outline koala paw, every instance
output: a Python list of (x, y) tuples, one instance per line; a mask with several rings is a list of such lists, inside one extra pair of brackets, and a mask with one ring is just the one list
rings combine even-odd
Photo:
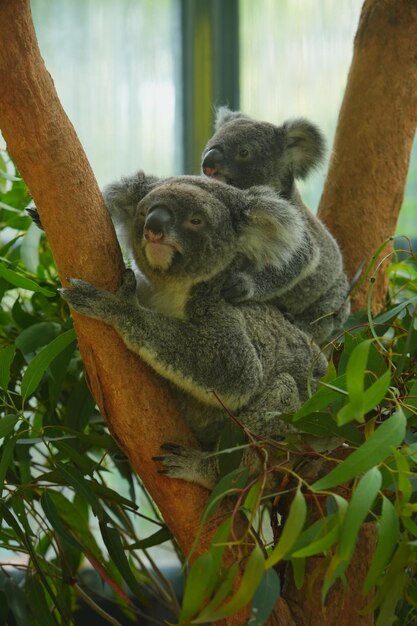
[(122, 275), (122, 282), (117, 292), (117, 296), (125, 300), (136, 300), (136, 289), (137, 287), (135, 274), (133, 270), (129, 269), (125, 269)]
[(105, 320), (109, 318), (109, 309), (113, 303), (114, 295), (99, 289), (80, 279), (68, 278), (71, 288), (62, 288), (58, 290), (63, 298), (67, 301), (74, 310), (83, 315), (100, 319)]
[(169, 452), (169, 454), (156, 456), (152, 460), (162, 463), (165, 467), (157, 471), (160, 473), (175, 478), (197, 483), (212, 490), (216, 482), (217, 475), (215, 458), (209, 454), (198, 450), (174, 443), (166, 443), (161, 446), (162, 450)]
[(249, 275), (242, 272), (236, 272), (230, 274), (226, 279), (222, 291), (222, 295), (229, 303), (239, 303), (251, 299), (254, 293), (253, 279)]

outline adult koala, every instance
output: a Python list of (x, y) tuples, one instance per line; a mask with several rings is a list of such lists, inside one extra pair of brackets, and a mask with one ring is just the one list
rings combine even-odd
[(303, 234), (297, 246), (290, 240), (284, 243), (293, 251), (285, 263), (275, 263), (272, 259), (263, 266), (249, 265), (244, 262), (232, 272), (225, 286), (225, 295), (232, 303), (249, 300), (274, 302), (280, 309), (289, 313), (297, 325), (312, 336), (320, 345), (324, 344), (340, 331), (350, 312), (348, 299), (349, 285), (343, 269), (343, 261), (339, 246), (323, 223), (308, 210), (301, 200), (295, 183), (295, 179), (304, 179), (308, 173), (322, 162), (325, 151), (325, 141), (319, 129), (306, 119), (292, 119), (279, 126), (255, 120), (239, 112), (232, 112), (225, 106), (217, 111), (215, 133), (206, 145), (202, 159), (202, 170), (204, 174), (241, 189), (247, 189), (255, 185), (267, 185), (282, 197), (290, 201), (302, 224)]
[[(160, 181), (140, 173), (132, 183), (135, 197), (142, 200), (128, 211), (128, 201), (112, 205), (111, 196), (120, 197), (113, 185), (107, 192), (107, 201), (114, 220), (122, 223), (128, 234), (128, 244), (139, 268), (148, 281), (145, 306), (137, 297), (135, 275), (130, 269), (125, 272), (122, 285), (116, 294), (100, 290), (81, 280), (70, 279), (71, 288), (61, 290), (63, 296), (77, 312), (109, 323), (120, 335), (126, 344), (169, 382), (178, 405), (202, 447), (202, 451), (170, 443), (163, 446), (167, 453), (156, 459), (165, 465), (164, 473), (211, 488), (216, 482), (218, 471), (217, 458), (212, 453), (227, 417), (218, 399), (251, 430), (264, 437), (283, 437), (290, 428), (280, 417), (280, 413), (294, 411), (307, 396), (307, 379), (314, 390), (326, 367), (326, 359), (306, 334), (290, 323), (276, 307), (266, 303), (246, 302), (233, 306), (222, 297), (223, 283), (237, 254), (259, 256), (259, 241), (264, 241), (268, 254), (268, 241), (263, 238), (262, 230), (267, 224), (269, 232), (281, 227), (285, 216), (291, 214), (291, 205), (267, 188), (255, 188), (245, 191), (202, 177), (181, 177)], [(259, 238), (252, 237), (259, 223)]]

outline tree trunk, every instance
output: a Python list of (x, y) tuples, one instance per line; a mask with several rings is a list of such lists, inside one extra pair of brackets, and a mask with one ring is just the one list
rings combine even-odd
[[(352, 279), (362, 260), (368, 262), (381, 243), (394, 233), (402, 201), (412, 144), (417, 122), (417, 2), (413, 0), (365, 0), (355, 40), (353, 58), (338, 122), (329, 170), (319, 208), (318, 215), (327, 225), (338, 241), (343, 251), (348, 276)], [(382, 269), (378, 272), (372, 292), (373, 306), (377, 311), (383, 304), (387, 286), (387, 277)], [(353, 310), (365, 309), (370, 280), (368, 279), (353, 298)]]
[[(123, 263), (113, 227), (89, 163), (74, 130), (59, 101), (52, 81), (41, 58), (31, 17), (29, 0), (0, 0), (0, 127), (10, 153), (29, 188), (40, 214), (63, 284), (67, 276), (82, 278), (101, 288), (115, 290), (119, 284)], [(160, 445), (169, 440), (195, 445), (192, 434), (178, 414), (162, 380), (135, 355), (128, 350), (115, 331), (103, 323), (73, 314), (79, 344), (90, 388), (112, 434), (140, 476), (185, 555), (193, 545), (208, 496), (207, 490), (193, 484), (171, 479), (159, 474), (152, 457), (160, 453)], [(205, 528), (193, 558), (205, 551), (218, 525), (231, 510), (226, 504)], [(240, 624), (244, 620), (241, 614), (227, 623)]]

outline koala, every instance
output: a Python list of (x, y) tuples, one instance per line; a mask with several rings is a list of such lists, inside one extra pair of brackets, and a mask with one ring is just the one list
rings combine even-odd
[[(121, 198), (114, 185), (106, 191), (107, 200), (129, 233), (128, 245), (139, 269), (148, 281), (149, 289), (144, 303), (137, 295), (135, 273), (131, 270), (125, 270), (121, 287), (116, 293), (109, 293), (78, 279), (70, 279), (70, 288), (61, 290), (62, 295), (76, 312), (108, 323), (118, 332), (128, 348), (136, 353), (169, 383), (178, 406), (201, 446), (199, 451), (170, 441), (162, 446), (164, 453), (154, 459), (164, 467), (160, 471), (168, 476), (198, 483), (212, 489), (218, 477), (216, 443), (227, 418), (223, 405), (237, 416), (246, 427), (262, 437), (282, 438), (294, 428), (279, 418), (281, 414), (294, 411), (307, 397), (308, 381), (314, 390), (328, 362), (303, 331), (291, 324), (277, 308), (269, 303), (247, 301), (234, 305), (223, 299), (223, 285), (236, 255), (259, 256), (259, 241), (264, 241), (266, 256), (270, 242), (262, 232), (267, 224), (270, 232), (280, 228), (292, 211), (289, 203), (267, 188), (236, 189), (216, 180), (195, 176), (171, 178), (161, 182), (140, 172), (129, 185), (123, 184), (125, 198), (114, 206), (110, 197)], [(259, 224), (259, 237), (255, 236)]]
[(338, 244), (323, 223), (308, 210), (301, 199), (294, 181), (305, 178), (309, 172), (322, 162), (325, 151), (325, 141), (319, 129), (306, 119), (292, 119), (279, 126), (257, 121), (239, 112), (232, 112), (225, 106), (217, 111), (215, 132), (205, 147), (202, 158), (202, 172), (206, 175), (241, 189), (247, 189), (255, 185), (267, 185), (283, 198), (289, 200), (302, 225), (297, 241), (289, 240), (276, 243), (288, 247), (290, 254), (281, 264), (270, 259), (263, 263), (248, 263), (243, 257), (235, 266), (225, 286), (225, 296), (232, 302), (240, 302), (248, 300), (274, 302), (282, 311), (286, 311), (300, 328), (311, 335), (319, 345), (324, 345), (340, 331), (350, 312), (348, 280), (344, 272), (342, 256)]

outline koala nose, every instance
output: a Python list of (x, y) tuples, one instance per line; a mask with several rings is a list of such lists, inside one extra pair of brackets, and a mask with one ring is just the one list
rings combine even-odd
[(158, 239), (162, 238), (169, 230), (173, 224), (174, 220), (172, 212), (164, 205), (156, 205), (148, 211), (144, 226), (144, 234), (147, 239), (156, 238), (152, 236), (157, 235)]
[(224, 162), (224, 156), (222, 152), (217, 148), (213, 148), (208, 151), (204, 157), (202, 164), (202, 169), (204, 173), (210, 176), (211, 172), (210, 170), (215, 170), (222, 166)]

